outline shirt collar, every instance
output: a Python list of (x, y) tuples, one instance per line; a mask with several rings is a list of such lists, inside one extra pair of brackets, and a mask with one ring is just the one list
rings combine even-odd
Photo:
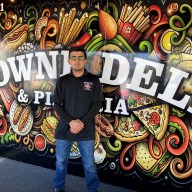
[[(86, 75), (88, 75), (88, 71), (85, 69), (84, 68), (84, 72), (83, 76)], [(71, 75), (69, 76), (73, 76), (73, 74), (72, 69), (69, 74)]]

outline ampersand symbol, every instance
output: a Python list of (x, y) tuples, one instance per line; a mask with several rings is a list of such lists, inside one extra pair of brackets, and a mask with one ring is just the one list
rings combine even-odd
[(26, 94), (24, 94), (24, 90), (22, 89), (20, 89), (19, 93), (18, 98), (17, 98), (19, 102), (27, 103), (28, 101), (28, 95)]

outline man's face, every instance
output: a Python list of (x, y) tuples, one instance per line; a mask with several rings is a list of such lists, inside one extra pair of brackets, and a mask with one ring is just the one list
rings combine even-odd
[(79, 51), (74, 51), (70, 53), (70, 57), (69, 57), (68, 61), (71, 66), (72, 70), (73, 71), (77, 72), (84, 71), (84, 68), (87, 62), (87, 60), (86, 60), (83, 52)]

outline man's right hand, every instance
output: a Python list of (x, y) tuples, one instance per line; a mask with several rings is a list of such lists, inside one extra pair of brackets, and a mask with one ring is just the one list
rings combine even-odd
[(78, 119), (74, 120), (73, 120), (69, 123), (70, 127), (70, 131), (74, 134), (77, 134), (78, 133), (84, 128), (84, 124)]

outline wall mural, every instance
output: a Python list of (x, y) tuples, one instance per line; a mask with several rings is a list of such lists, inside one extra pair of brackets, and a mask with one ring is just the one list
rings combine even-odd
[[(105, 101), (100, 112), (95, 118), (96, 133), (95, 152), (95, 159), (99, 171), (106, 171), (109, 175), (114, 174), (120, 177), (135, 177), (139, 182), (145, 180), (151, 185), (163, 183), (174, 187), (178, 190), (192, 191), (192, 102), (191, 98), (192, 88), (192, 6), (191, 1), (170, 1), (162, 0), (155, 3), (151, 1), (87, 1), (40, 1), (36, 3), (7, 1), (0, 5), (0, 36), (1, 40), (0, 61), (0, 151), (25, 151), (24, 155), (36, 158), (37, 164), (40, 159), (55, 160), (55, 144), (54, 133), (59, 117), (53, 109), (54, 104), (52, 100), (55, 83), (58, 77), (69, 72), (70, 67), (67, 61), (69, 47), (84, 47), (88, 54), (89, 61), (87, 67), (89, 71), (99, 76), (102, 84)], [(70, 163), (80, 164), (80, 156), (77, 144), (74, 143), (71, 150)]]

